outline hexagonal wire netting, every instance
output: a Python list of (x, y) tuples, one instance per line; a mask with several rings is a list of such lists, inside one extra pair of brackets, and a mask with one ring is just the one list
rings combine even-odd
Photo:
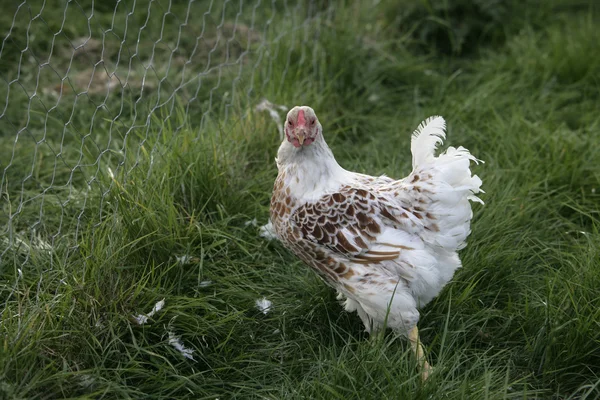
[[(152, 163), (138, 164), (139, 159), (165, 150), (143, 145), (167, 123), (175, 124), (170, 134), (176, 136), (185, 124), (176, 114), (183, 110), (196, 136), (201, 136), (208, 117), (224, 122), (232, 118), (244, 118), (243, 110), (254, 110), (266, 85), (282, 86), (289, 63), (305, 63), (309, 68), (322, 61), (324, 55), (311, 45), (321, 26), (331, 21), (334, 6), (313, 2), (245, 0), (233, 1), (161, 0), (61, 1), (27, 0), (4, 9), (3, 37), (0, 49), (0, 189), (0, 267), (25, 265), (33, 250), (48, 252), (52, 264), (57, 261), (54, 249), (63, 246), (62, 257), (68, 257), (78, 246), (82, 229), (93, 229), (101, 223), (107, 196), (113, 185), (128, 185), (127, 175), (137, 168), (145, 168), (148, 175), (152, 173)], [(273, 59), (287, 57), (286, 69), (275, 77), (272, 73)], [(120, 179), (98, 179), (107, 174)], [(294, 48), (302, 56), (291, 58)]]

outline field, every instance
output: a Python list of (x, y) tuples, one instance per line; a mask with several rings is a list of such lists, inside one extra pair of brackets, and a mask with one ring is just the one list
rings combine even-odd
[[(137, 398), (510, 399), (600, 399), (600, 73), (600, 11), (595, 1), (466, 1), (292, 2), (151, 0), (46, 2), (34, 0), (6, 6), (0, 17), (0, 321), (0, 399)], [(410, 173), (410, 134), (425, 117), (441, 114), (448, 120), (448, 145), (463, 145), (486, 163), (473, 168), (483, 181), (485, 206), (475, 205), (471, 237), (461, 256), (463, 267), (443, 292), (422, 311), (419, 330), (435, 374), (422, 384), (408, 343), (392, 334), (369, 338), (356, 315), (343, 312), (332, 290), (278, 243), (259, 237), (259, 227), (267, 222), (270, 194), (276, 174), (274, 158), (281, 139), (276, 117), (285, 111), (256, 110), (263, 99), (288, 108), (301, 104), (312, 105), (323, 125), (325, 138), (342, 166), (351, 170), (400, 178)], [(272, 306), (261, 312), (255, 302), (266, 297)]]

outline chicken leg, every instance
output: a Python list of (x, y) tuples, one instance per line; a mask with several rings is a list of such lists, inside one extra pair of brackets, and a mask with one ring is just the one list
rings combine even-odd
[(427, 380), (429, 376), (433, 369), (429, 364), (425, 358), (424, 352), (419, 338), (417, 325), (410, 330), (409, 335), (409, 339), (412, 348), (415, 354), (421, 373), (421, 378), (423, 382)]

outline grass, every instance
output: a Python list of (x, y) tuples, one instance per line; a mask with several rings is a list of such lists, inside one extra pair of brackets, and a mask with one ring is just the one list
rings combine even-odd
[[(594, 2), (541, 1), (493, 3), (461, 1), (443, 7), (415, 1), (366, 3), (261, 4), (166, 1), (110, 2), (92, 6), (84, 2), (29, 2), (0, 16), (1, 27), (13, 27), (0, 55), (0, 154), (2, 209), (0, 213), (0, 398), (448, 398), (497, 399), (504, 398), (591, 399), (600, 397), (600, 114), (599, 14)], [(350, 170), (401, 177), (410, 171), (409, 133), (428, 115), (443, 114), (449, 123), (448, 144), (465, 146), (486, 162), (474, 171), (483, 179), (485, 207), (476, 206), (469, 246), (461, 252), (463, 267), (444, 291), (421, 312), (420, 331), (436, 373), (422, 385), (407, 343), (391, 334), (368, 339), (356, 315), (344, 313), (331, 290), (278, 243), (264, 241), (250, 221), (266, 222), (280, 133), (267, 113), (253, 111), (261, 97), (282, 105), (312, 104), (323, 123), (326, 137), (341, 164)], [(162, 298), (166, 306), (141, 326), (131, 316), (148, 312)], [(169, 343), (170, 331), (195, 353), (188, 360)], [(254, 305), (262, 296), (272, 301), (272, 310), (264, 315)]]

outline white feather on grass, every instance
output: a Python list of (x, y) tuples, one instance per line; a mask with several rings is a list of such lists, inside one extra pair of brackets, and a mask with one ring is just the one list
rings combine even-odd
[(257, 309), (266, 315), (271, 309), (272, 305), (272, 302), (265, 297), (261, 298), (263, 299), (257, 299), (255, 303)]
[(190, 349), (186, 347), (185, 346), (181, 340), (173, 331), (169, 330), (168, 332), (169, 338), (169, 344), (172, 346), (181, 353), (184, 357), (189, 359), (193, 361), (195, 361), (192, 354), (194, 353), (194, 349)]
[(192, 257), (189, 255), (185, 254), (180, 256), (175, 256), (176, 262), (180, 264), (181, 265), (186, 265), (191, 263)]
[(277, 239), (277, 237), (273, 226), (270, 220), (269, 220), (267, 224), (260, 227), (259, 234), (259, 236), (264, 238), (268, 240), (272, 240)]
[(283, 139), (285, 135), (284, 132), (284, 128), (281, 117), (280, 112), (285, 112), (289, 109), (284, 105), (280, 105), (274, 104), (267, 100), (268, 99), (263, 99), (255, 108), (256, 111), (268, 111), (270, 116), (277, 125), (279, 130), (280, 136), (280, 140), (284, 140)]
[(254, 219), (247, 221), (244, 224), (244, 226), (252, 226), (256, 227), (258, 224), (257, 220), (255, 217)]
[(153, 316), (163, 308), (165, 303), (165, 299), (162, 299), (155, 304), (153, 308), (149, 313), (145, 314), (138, 314), (137, 316), (133, 316), (137, 324), (140, 325), (146, 324), (149, 318)]

